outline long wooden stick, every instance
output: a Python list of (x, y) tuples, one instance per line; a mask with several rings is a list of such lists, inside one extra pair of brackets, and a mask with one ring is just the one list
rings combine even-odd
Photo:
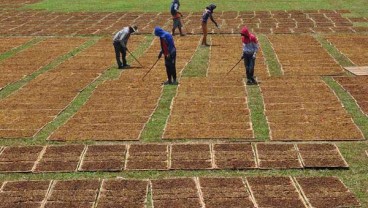
[(241, 62), (242, 58), (225, 74), (227, 75)]
[(127, 47), (127, 49), (128, 53), (132, 56), (135, 61), (143, 68), (143, 66), (135, 57), (128, 49)]
[(159, 57), (156, 61), (148, 71), (142, 78), (143, 81), (144, 79), (148, 73), (152, 70), (159, 60), (160, 59)]

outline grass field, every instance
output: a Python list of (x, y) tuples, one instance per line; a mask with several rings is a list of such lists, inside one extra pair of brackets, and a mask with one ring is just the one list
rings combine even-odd
[[(363, 16), (367, 16), (366, 1), (364, 0), (286, 0), (264, 0), (260, 1), (244, 0), (230, 0), (226, 1), (212, 1), (213, 3), (217, 4), (217, 11), (251, 11), (274, 10), (297, 10), (301, 9), (306, 10), (326, 9), (333, 10), (349, 9), (356, 15)], [(43, 0), (43, 1), (27, 7), (33, 9), (43, 9), (51, 11), (96, 11), (126, 11), (149, 12), (162, 12), (169, 11), (170, 4), (170, 0), (143, 0), (139, 1), (127, 0), (123, 1), (117, 0)], [(211, 1), (198, 0), (186, 0), (181, 2), (181, 10), (188, 12), (201, 12)]]
[[(242, 177), (255, 176), (338, 176), (345, 184), (359, 199), (363, 207), (368, 207), (368, 157), (365, 153), (368, 149), (368, 142), (365, 140), (356, 142), (336, 142), (340, 150), (350, 167), (349, 169), (306, 169), (298, 170), (294, 169), (282, 170), (209, 170), (187, 171), (183, 170), (157, 171), (90, 172), (62, 173), (44, 173), (40, 174), (20, 173), (0, 174), (0, 181), (13, 180), (45, 180), (49, 179), (58, 180), (94, 178), (111, 178), (119, 176), (130, 179), (156, 179), (176, 177), (193, 177), (208, 176), (225, 177), (238, 176)], [(252, 0), (225, 0), (212, 2), (217, 4), (217, 11), (257, 11), (280, 10), (349, 10), (353, 13), (346, 16), (363, 17), (368, 17), (367, 0), (361, 0), (268, 0), (256, 1)], [(107, 11), (130, 12), (169, 12), (170, 0), (143, 0), (139, 1), (125, 0), (45, 0), (20, 8), (63, 12), (81, 11), (86, 12), (103, 12)], [(65, 144), (58, 142), (54, 142), (45, 140), (57, 129), (69, 120), (88, 100), (98, 86), (106, 80), (116, 80), (123, 72), (112, 66), (86, 87), (75, 98), (53, 121), (44, 126), (42, 130), (32, 139), (0, 139), (0, 151), (2, 146)], [(171, 142), (161, 139), (171, 108), (172, 101), (178, 90), (178, 86), (165, 86), (157, 107), (147, 123), (141, 135), (140, 143), (155, 142)], [(259, 86), (248, 86), (246, 90), (248, 95), (248, 103), (251, 114), (250, 118), (253, 124), (256, 142), (270, 142), (270, 133), (267, 119), (264, 112), (264, 100)], [(368, 118), (361, 110), (351, 95), (347, 92), (331, 77), (326, 76), (322, 79), (332, 90), (365, 137), (368, 138)], [(0, 90), (0, 101), (6, 99), (10, 94), (14, 93), (41, 74), (51, 70), (57, 65), (73, 57), (79, 53), (97, 42), (100, 36), (96, 36), (81, 46), (57, 59), (28, 76)], [(183, 70), (182, 77), (205, 77), (207, 71), (210, 51), (215, 49), (198, 46), (190, 61)], [(273, 48), (266, 35), (258, 35), (270, 75), (276, 77), (282, 76), (281, 66)], [(333, 45), (329, 44), (323, 34), (312, 35), (341, 67), (354, 65), (349, 59), (338, 51)], [(181, 0), (181, 11), (190, 12), (201, 12), (209, 2), (202, 0)], [(19, 52), (32, 46), (43, 38), (37, 36), (34, 40), (0, 55), (0, 63)], [(147, 35), (145, 39), (133, 53), (139, 58), (150, 46), (152, 40), (157, 40), (151, 35)], [(78, 141), (69, 143), (77, 144), (99, 144), (95, 141)], [(147, 207), (152, 207), (152, 200), (148, 198)], [(183, 140), (178, 142), (192, 142), (192, 140)], [(133, 59), (129, 57), (128, 62), (133, 63)], [(346, 73), (345, 76), (353, 76)]]

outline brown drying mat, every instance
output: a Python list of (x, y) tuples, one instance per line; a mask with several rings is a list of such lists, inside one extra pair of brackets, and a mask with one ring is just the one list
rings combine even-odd
[(126, 167), (127, 170), (168, 170), (169, 157), (168, 159), (169, 153), (169, 149), (168, 145), (162, 144), (132, 144), (129, 148), (127, 156)]
[(299, 168), (303, 168), (302, 164), (299, 159), (297, 151), (294, 144), (284, 144), (262, 143), (257, 143), (256, 146), (257, 151), (258, 165), (260, 169), (282, 169)]
[(252, 147), (251, 143), (228, 143), (226, 144), (213, 144), (213, 152), (215, 165), (217, 169), (252, 169), (257, 168), (255, 157), (255, 154)]
[(97, 202), (97, 207), (101, 208), (120, 207), (124, 206), (125, 207), (145, 207), (145, 203), (147, 199), (147, 194), (149, 182), (142, 180), (133, 180), (117, 179), (111, 180), (107, 179), (102, 181), (102, 186)]
[(368, 76), (357, 76), (353, 77), (334, 77), (335, 80), (353, 97), (364, 114), (368, 115), (368, 92), (367, 94), (368, 88)]
[[(330, 43), (334, 45), (334, 46), (339, 52), (345, 56), (356, 66), (368, 66), (368, 55), (367, 51), (368, 43), (368, 35), (363, 33), (368, 31), (368, 27), (361, 27), (357, 26), (352, 28), (357, 32), (356, 34), (344, 35), (339, 35), (333, 34), (326, 36), (326, 38)], [(367, 20), (362, 18), (358, 19), (354, 19), (359, 21), (364, 20), (362, 21), (367, 22)]]
[(0, 172), (32, 172), (36, 173), (55, 172), (83, 172), (87, 171), (91, 172), (102, 171), (109, 172), (131, 170), (201, 170), (205, 169), (222, 170), (276, 169), (311, 168), (348, 168), (348, 165), (335, 144), (327, 143), (307, 143), (303, 144), (277, 143), (244, 143), (237, 142), (233, 143), (221, 143), (213, 144), (209, 143), (167, 144), (137, 144), (123, 145), (119, 144), (89, 145), (85, 147), (84, 145), (36, 146), (2, 147), (2, 153), (0, 150)]
[(127, 207), (143, 207), (147, 201), (147, 196), (151, 193), (154, 207), (242, 207), (283, 207), (287, 208), (302, 207), (359, 207), (360, 203), (352, 192), (336, 177), (269, 177), (254, 176), (245, 178), (236, 177), (222, 178), (211, 177), (189, 178), (173, 178), (150, 180), (130, 180), (121, 178), (115, 179), (64, 180), (22, 181), (10, 181), (0, 182), (1, 188), (0, 195), (1, 207), (40, 207), (42, 203), (46, 207), (93, 207), (115, 207), (123, 205)]
[(323, 144), (297, 144), (298, 149), (302, 160), (302, 162), (305, 168), (347, 168), (349, 167), (347, 163), (340, 152), (338, 148), (335, 144), (327, 143)]
[(206, 207), (216, 208), (231, 207), (248, 207), (255, 207), (255, 206), (249, 193), (247, 190), (242, 178), (199, 178), (199, 181), (204, 201)]
[(50, 185), (51, 181), (8, 181), (3, 185), (2, 190), (0, 194), (1, 207), (7, 207), (11, 208), (16, 207), (40, 207), (45, 198)]
[(21, 147), (5, 147), (1, 153), (0, 156), (0, 172), (31, 172), (40, 154), (44, 147), (40, 146), (23, 146)]
[[(13, 21), (3, 21), (3, 27), (0, 33), (1, 35), (26, 36), (32, 35), (41, 36), (86, 35), (111, 35), (121, 29), (121, 20), (123, 20), (125, 25), (130, 25), (135, 24), (140, 26), (139, 31), (140, 34), (151, 34), (155, 25), (170, 25), (172, 21), (168, 12), (163, 13), (151, 12), (147, 13), (125, 12), (82, 12), (58, 13), (45, 11), (41, 12), (30, 10), (9, 10), (7, 9), (21, 7), (27, 4), (34, 3), (41, 0), (1, 0), (1, 8), (11, 11), (4, 14)], [(343, 32), (350, 33), (354, 32), (367, 31), (365, 26), (355, 27), (352, 21), (345, 17), (345, 11), (325, 10), (307, 10), (281, 11), (284, 14), (276, 14), (280, 11), (268, 11), (255, 11), (237, 12), (233, 13), (233, 11), (225, 12), (220, 11), (216, 17), (221, 18), (222, 24), (222, 31), (216, 29), (215, 25), (209, 23), (208, 28), (209, 33), (235, 34), (239, 34), (239, 25), (248, 24), (250, 31), (257, 33), (293, 33), (298, 34), (302, 33), (323, 32), (331, 33), (334, 32)], [(198, 26), (198, 19), (201, 13), (195, 12), (183, 13), (186, 18), (182, 20), (185, 25), (185, 33), (201, 35), (202, 31)], [(366, 22), (366, 19), (355, 19), (354, 22)], [(91, 26), (91, 22), (98, 22), (98, 24)], [(148, 21), (146, 20), (154, 17), (154, 21)], [(16, 18), (21, 16), (26, 18)], [(54, 26), (57, 21), (57, 27)], [(226, 52), (225, 53), (229, 53), (233, 51)]]
[(45, 207), (70, 207), (71, 204), (74, 207), (93, 207), (100, 187), (101, 183), (99, 179), (94, 180), (80, 180), (58, 181), (54, 181), (54, 184), (45, 204)]
[(77, 170), (80, 159), (83, 151), (85, 147), (84, 145), (65, 145), (61, 146), (47, 146), (45, 151), (40, 161), (36, 165), (34, 172), (74, 172)]
[(306, 198), (311, 207), (360, 207), (360, 203), (354, 195), (343, 183), (339, 178), (335, 177), (296, 177), (296, 180), (300, 187), (303, 194)]
[(124, 164), (126, 151), (126, 145), (121, 145), (115, 144), (113, 145), (91, 145), (87, 146), (86, 154), (85, 152), (79, 171), (120, 171), (124, 168)]
[(301, 208), (305, 208), (306, 206), (294, 183), (290, 177), (247, 177), (246, 179), (252, 195), (254, 197), (257, 207), (276, 207)]
[(210, 146), (209, 144), (174, 144), (172, 145), (171, 146), (171, 169), (210, 169), (213, 167), (212, 164), (212, 160)]
[(176, 179), (167, 179), (153, 180), (151, 181), (152, 185), (152, 192), (153, 206), (156, 208), (181, 207), (202, 207), (201, 205), (199, 193), (197, 189), (196, 183), (194, 178), (178, 178)]

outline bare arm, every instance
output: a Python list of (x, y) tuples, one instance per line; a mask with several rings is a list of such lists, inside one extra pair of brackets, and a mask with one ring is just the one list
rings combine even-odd
[(218, 24), (217, 23), (214, 19), (211, 13), (210, 17), (211, 21), (215, 24), (216, 27), (218, 27)]

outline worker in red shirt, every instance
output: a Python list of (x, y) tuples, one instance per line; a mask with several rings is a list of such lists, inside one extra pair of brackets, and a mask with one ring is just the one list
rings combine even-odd
[(176, 74), (176, 49), (172, 35), (168, 32), (159, 27), (155, 27), (154, 32), (155, 36), (159, 37), (160, 39), (161, 46), (161, 50), (158, 56), (158, 60), (159, 59), (164, 55), (165, 60), (165, 64), (167, 75), (168, 80), (163, 83), (164, 85), (168, 85), (168, 84), (172, 85), (176, 85), (178, 84)]
[(254, 77), (254, 71), (256, 56), (257, 53), (259, 48), (258, 41), (255, 35), (249, 32), (248, 28), (247, 27), (243, 27), (241, 31), (243, 50), (243, 54), (241, 58), (244, 59), (244, 63), (246, 70), (247, 81), (246, 84), (249, 85), (256, 85), (258, 84)]

